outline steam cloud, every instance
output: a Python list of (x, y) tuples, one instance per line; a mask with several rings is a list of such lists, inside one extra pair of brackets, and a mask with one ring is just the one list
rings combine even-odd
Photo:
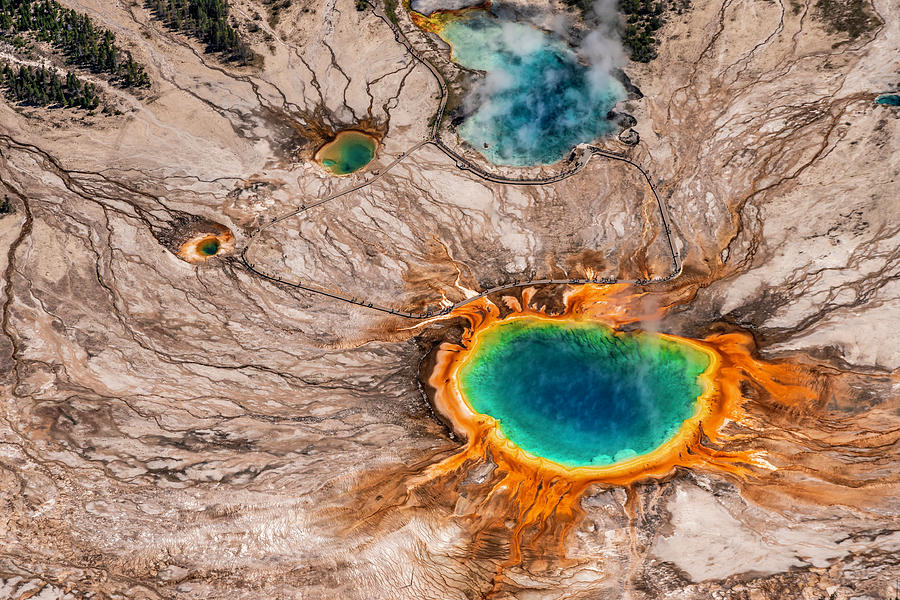
[(617, 27), (619, 16), (617, 4), (619, 0), (596, 0), (593, 5), (593, 10), (598, 20), (598, 24), (585, 38), (580, 49), (580, 54), (591, 66), (591, 73), (604, 77), (606, 81), (611, 78), (614, 70), (619, 68), (625, 64), (626, 57)]
[(438, 10), (456, 10), (479, 4), (484, 0), (412, 0), (410, 4), (411, 9), (424, 15), (428, 15)]
[(475, 17), (447, 27), (445, 33), (453, 46), (456, 60), (467, 67), (486, 71), (486, 76), (467, 97), (463, 105), (467, 117), (459, 128), (459, 134), (494, 163), (518, 166), (552, 163), (562, 158), (578, 143), (591, 141), (611, 130), (612, 126), (606, 119), (606, 113), (625, 93), (612, 71), (624, 64), (625, 57), (616, 28), (618, 16), (615, 0), (598, 0), (593, 7), (599, 23), (574, 50), (560, 39), (568, 28), (566, 21), (556, 16), (541, 25), (557, 34), (551, 35), (540, 29), (507, 18)]

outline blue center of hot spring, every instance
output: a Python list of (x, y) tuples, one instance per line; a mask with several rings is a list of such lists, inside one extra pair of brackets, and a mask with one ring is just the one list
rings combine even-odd
[(519, 317), (479, 333), (478, 343), (459, 371), (460, 388), (473, 411), (496, 418), (504, 435), (519, 448), (567, 467), (607, 465), (652, 451), (674, 436), (685, 420), (692, 418), (698, 409), (697, 399), (704, 391), (698, 377), (709, 365), (709, 356), (689, 346), (647, 333), (622, 334), (597, 323), (550, 321)]
[(499, 20), (486, 13), (479, 12), (448, 22), (440, 33), (453, 47), (452, 59), (465, 67), (486, 72), (485, 80), (465, 98), (464, 106), (470, 112), (458, 129), (458, 134), (494, 164), (520, 166), (553, 163), (563, 158), (579, 143), (590, 142), (611, 131), (613, 127), (606, 117), (607, 113), (624, 94), (622, 85), (610, 76), (607, 68), (583, 64), (568, 45), (529, 25)]

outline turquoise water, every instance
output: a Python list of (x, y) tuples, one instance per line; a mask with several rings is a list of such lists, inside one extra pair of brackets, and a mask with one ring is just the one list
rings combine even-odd
[(220, 242), (214, 238), (209, 240), (204, 241), (199, 245), (198, 249), (200, 253), (206, 256), (211, 256), (215, 255), (218, 251), (220, 247)]
[(900, 106), (900, 95), (894, 94), (882, 94), (876, 98), (875, 102), (878, 104), (893, 106)]
[(317, 153), (316, 157), (329, 172), (336, 175), (345, 175), (357, 171), (369, 163), (374, 157), (376, 149), (376, 141), (364, 133), (352, 130), (346, 130), (338, 133), (334, 140), (320, 149)]
[(473, 410), (496, 418), (504, 435), (523, 450), (569, 467), (606, 465), (652, 451), (674, 435), (685, 420), (694, 416), (703, 389), (697, 378), (710, 365), (708, 355), (693, 348), (649, 334), (615, 334), (610, 328), (597, 324), (516, 319), (480, 333), (478, 345), (460, 370), (460, 386)]
[(527, 24), (501, 21), (482, 11), (449, 22), (440, 33), (453, 47), (451, 59), (467, 68), (486, 71), (486, 78), (464, 101), (474, 110), (458, 128), (458, 134), (494, 164), (516, 166), (550, 164), (563, 158), (579, 143), (592, 141), (612, 130), (613, 126), (606, 118), (606, 113), (626, 94), (620, 83), (599, 70), (580, 63), (572, 49), (564, 43)]

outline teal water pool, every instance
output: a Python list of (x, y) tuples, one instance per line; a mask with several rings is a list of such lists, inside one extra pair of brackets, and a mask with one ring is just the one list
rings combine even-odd
[(211, 238), (198, 244), (198, 251), (201, 255), (206, 256), (213, 256), (218, 253), (220, 246), (220, 241), (216, 238)]
[(459, 372), (460, 389), (473, 411), (496, 418), (503, 435), (524, 451), (568, 467), (604, 466), (653, 451), (675, 435), (685, 421), (698, 413), (698, 399), (705, 391), (698, 378), (710, 364), (709, 356), (699, 350), (656, 335), (644, 333), (620, 334), (598, 323), (517, 318), (479, 333), (477, 342)]
[(606, 118), (608, 111), (626, 95), (623, 86), (607, 73), (584, 64), (567, 44), (528, 24), (500, 20), (482, 10), (461, 16), (446, 23), (439, 33), (452, 47), (451, 59), (464, 67), (486, 72), (485, 79), (465, 99), (468, 114), (458, 128), (459, 135), (494, 164), (516, 166), (551, 164), (566, 157), (576, 144), (592, 141), (612, 131), (614, 126)]
[(345, 130), (338, 133), (332, 141), (325, 145), (316, 153), (315, 158), (327, 171), (334, 175), (346, 175), (354, 172), (366, 166), (374, 158), (377, 147), (377, 141), (371, 136), (360, 131), (350, 130)]

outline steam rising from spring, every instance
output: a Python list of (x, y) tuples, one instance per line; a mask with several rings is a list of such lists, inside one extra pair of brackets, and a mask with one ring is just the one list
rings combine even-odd
[(598, 20), (598, 24), (584, 39), (579, 48), (579, 54), (590, 66), (591, 77), (596, 79), (597, 85), (612, 78), (614, 70), (621, 68), (625, 63), (626, 57), (617, 25), (619, 20), (618, 5), (618, 0), (596, 0), (593, 5), (593, 11)]
[(433, 21), (434, 28), (453, 48), (452, 58), (464, 67), (485, 72), (484, 77), (463, 101), (465, 119), (458, 129), (459, 135), (495, 164), (518, 166), (553, 163), (563, 158), (577, 144), (591, 141), (611, 131), (613, 127), (605, 115), (624, 95), (624, 87), (614, 78), (613, 71), (624, 63), (624, 53), (616, 30), (617, 16), (614, 0), (599, 0), (594, 9), (600, 24), (585, 36), (577, 48), (572, 48), (562, 38), (563, 23), (557, 20), (545, 25), (556, 33), (505, 18), (496, 18), (483, 11), (466, 11), (454, 18), (440, 23)]
[(456, 10), (480, 4), (482, 0), (412, 0), (410, 4), (411, 9), (424, 15), (428, 15), (440, 10)]

